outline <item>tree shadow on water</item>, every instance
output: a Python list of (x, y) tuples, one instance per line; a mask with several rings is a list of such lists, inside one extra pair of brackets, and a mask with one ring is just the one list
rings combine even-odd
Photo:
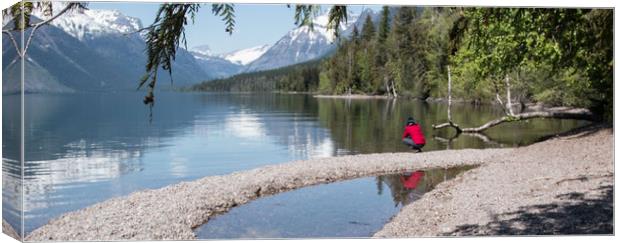
[(466, 235), (553, 235), (576, 234), (613, 234), (613, 186), (606, 186), (596, 189), (603, 193), (599, 198), (585, 198), (584, 193), (570, 193), (561, 195), (556, 198), (568, 201), (557, 203), (545, 204), (523, 207), (516, 211), (492, 216), (493, 220), (489, 223), (485, 225), (477, 225), (469, 224), (458, 226), (456, 230), (444, 234), (453, 236)]

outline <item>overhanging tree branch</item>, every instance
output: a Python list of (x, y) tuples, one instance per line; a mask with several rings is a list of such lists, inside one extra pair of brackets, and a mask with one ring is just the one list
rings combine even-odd
[[(62, 15), (70, 10), (78, 8), (85, 8), (84, 4), (76, 2), (68, 3), (60, 12), (55, 15), (51, 15), (51, 17), (46, 20), (44, 20), (33, 25), (31, 25), (28, 23), (24, 23), (23, 26), (16, 26), (18, 30), (25, 31), (29, 28), (33, 28), (32, 29), (24, 46), (24, 48), (22, 51), (19, 47), (16, 40), (12, 34), (9, 29), (2, 30), (2, 33), (7, 35), (11, 40), (16, 50), (19, 57), (24, 58), (31, 43), (33, 39), (35, 33), (40, 27), (45, 25), (56, 19)], [(51, 10), (51, 5), (50, 5), (44, 9), (44, 13)], [(42, 4), (42, 6), (48, 6), (48, 4)], [(25, 14), (24, 12), (20, 14)], [(30, 15), (30, 13), (27, 14)]]
[(21, 50), (21, 49), (18, 44), (16, 40), (13, 36), (10, 30), (2, 30), (2, 33), (7, 35), (11, 41), (19, 57), (23, 57)]
[[(188, 22), (188, 16), (192, 21), (201, 4), (179, 4), (167, 3), (161, 5), (157, 13), (153, 24), (137, 31), (140, 32), (147, 30), (146, 39), (146, 48), (147, 56), (146, 71), (138, 87), (139, 90), (147, 81), (149, 82), (147, 94), (144, 98), (144, 103), (148, 105), (154, 105), (154, 93), (157, 69), (161, 68), (166, 71), (172, 76), (172, 63), (175, 58), (177, 49), (180, 43), (186, 44), (185, 39), (185, 26)], [(222, 18), (226, 25), (225, 32), (232, 33), (235, 25), (234, 4), (212, 4), (212, 13)], [(295, 24), (312, 26), (312, 17), (315, 16), (320, 6), (316, 5), (296, 5)], [(333, 30), (336, 36), (341, 23), (347, 21), (347, 11), (346, 6), (333, 6), (329, 13), (327, 30)]]
[(40, 22), (36, 24), (32, 27), (32, 30), (24, 47), (23, 53), (25, 54), (27, 51), (30, 45), (34, 35), (37, 29), (44, 25), (45, 25), (56, 19), (63, 14), (70, 10), (75, 8), (79, 6), (80, 8), (84, 7), (79, 4), (81, 3), (69, 3), (59, 13), (46, 20)]

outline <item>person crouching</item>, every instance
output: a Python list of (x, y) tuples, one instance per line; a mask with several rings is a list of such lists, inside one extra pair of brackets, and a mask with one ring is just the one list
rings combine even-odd
[(409, 117), (406, 124), (402, 138), (403, 143), (411, 147), (411, 149), (417, 150), (417, 152), (422, 152), (422, 147), (424, 147), (425, 143), (425, 138), (423, 132), (422, 133), (420, 126), (414, 121), (413, 117)]

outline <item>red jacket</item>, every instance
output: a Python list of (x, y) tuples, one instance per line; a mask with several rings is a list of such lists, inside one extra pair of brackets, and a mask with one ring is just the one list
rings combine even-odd
[(425, 144), (425, 138), (418, 124), (414, 124), (412, 125), (406, 126), (402, 137), (403, 139), (410, 136), (414, 143), (418, 144), (420, 145)]
[(420, 181), (424, 176), (424, 171), (416, 171), (409, 176), (404, 176), (404, 175), (400, 178), (403, 185), (406, 189), (415, 189)]

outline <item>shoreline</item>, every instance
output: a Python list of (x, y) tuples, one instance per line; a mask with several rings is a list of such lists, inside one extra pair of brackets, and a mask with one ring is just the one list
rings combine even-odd
[(321, 99), (327, 99), (325, 98), (334, 99), (394, 99), (394, 97), (387, 96), (381, 95), (363, 95), (359, 94), (345, 95), (324, 95), (316, 94), (318, 95), (313, 95), (314, 98)]
[[(314, 98), (319, 99), (343, 99), (358, 100), (371, 99), (394, 100), (400, 99), (409, 100), (417, 100), (429, 103), (442, 104), (448, 104), (448, 99), (444, 97), (429, 97), (425, 99), (421, 99), (412, 97), (401, 96), (396, 98), (391, 96), (383, 95), (359, 94), (353, 94), (349, 95), (343, 94), (324, 94), (314, 91), (272, 91), (273, 94), (300, 95), (310, 95)], [(521, 107), (519, 102), (513, 100), (513, 109), (518, 109), (517, 112), (521, 112), (540, 111), (551, 108), (577, 108), (588, 109), (583, 107), (577, 107), (555, 106), (540, 102), (532, 102), (524, 103), (524, 107)], [(491, 106), (501, 108), (501, 107), (495, 100), (479, 101), (457, 98), (453, 98), (452, 103), (456, 105), (469, 104), (476, 106)], [(196, 91), (188, 90), (190, 91), (177, 90), (178, 92), (201, 93), (218, 93), (223, 94), (227, 93), (236, 94), (249, 94), (262, 93), (264, 92), (248, 91)]]
[(196, 239), (193, 229), (205, 223), (216, 214), (226, 212), (233, 207), (244, 204), (259, 197), (313, 185), (370, 176), (437, 167), (451, 167), (461, 165), (477, 165), (492, 161), (493, 157), (502, 156), (513, 149), (473, 149), (442, 151), (434, 151), (422, 153), (389, 153), (357, 155), (304, 160), (266, 166), (255, 169), (219, 176), (209, 176), (194, 181), (178, 183), (158, 189), (139, 191), (126, 196), (113, 198), (76, 211), (66, 213), (31, 232), (25, 241), (37, 241), (58, 240), (62, 241), (153, 240), (191, 240)]
[(566, 136), (516, 149), (492, 163), (485, 164), (439, 186), (414, 203), (406, 206), (381, 229), (374, 237), (470, 236), (505, 235), (520, 235), (613, 234), (613, 196), (614, 178), (613, 155), (613, 132), (610, 128), (596, 131), (586, 130), (571, 136)]
[(15, 229), (7, 222), (3, 219), (2, 220), (2, 233), (3, 233), (19, 241), (23, 240), (21, 238)]
[[(519, 148), (446, 150), (421, 153), (389, 153), (357, 155), (306, 160), (266, 166), (251, 170), (219, 176), (211, 176), (189, 182), (183, 182), (158, 189), (135, 192), (127, 196), (109, 199), (86, 208), (64, 214), (32, 232), (26, 237), (26, 241), (59, 240), (186, 240), (196, 239), (193, 229), (209, 221), (212, 217), (257, 198), (307, 186), (382, 174), (437, 167), (449, 167), (461, 165), (479, 165), (481, 166), (442, 184), (419, 200), (405, 207), (374, 236), (377, 237), (433, 236), (446, 234), (463, 225), (488, 223), (490, 219), (482, 217), (490, 210), (496, 213), (546, 201), (571, 190), (581, 193), (594, 192), (593, 183), (613, 184), (613, 161), (612, 152), (613, 134), (609, 128), (576, 138), (561, 137)], [(546, 178), (519, 178), (516, 169), (528, 170), (524, 175), (543, 173), (545, 168), (554, 171)], [(513, 195), (526, 195), (530, 189), (537, 194), (525, 198)], [(514, 194), (506, 195), (506, 188), (516, 187)], [(545, 183), (555, 183), (559, 181), (558, 187), (544, 187)], [(584, 182), (579, 179), (580, 175), (593, 176)], [(471, 195), (484, 195), (473, 200)], [(596, 153), (592, 155), (590, 149), (595, 149)], [(499, 200), (505, 196), (507, 202)], [(577, 152), (567, 153), (566, 149)], [(479, 185), (473, 189), (470, 185)]]

